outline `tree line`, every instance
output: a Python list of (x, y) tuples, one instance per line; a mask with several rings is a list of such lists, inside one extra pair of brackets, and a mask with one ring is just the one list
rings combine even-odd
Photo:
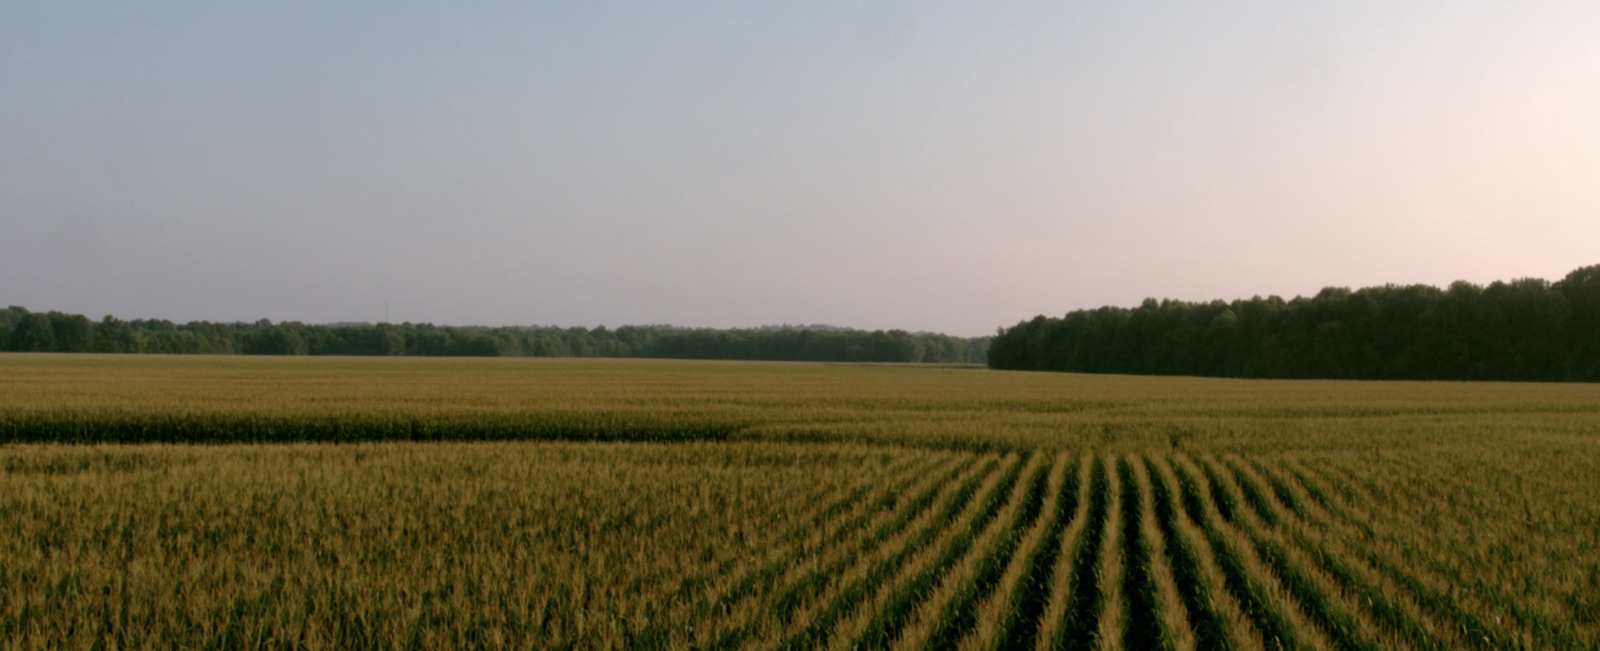
[(993, 338), (987, 362), (991, 368), (1096, 373), (1185, 375), (1254, 378), (1306, 378), (1600, 381), (1600, 265), (1579, 268), (1557, 282), (1526, 278), (1482, 286), (1460, 280), (1443, 289), (1426, 285), (1389, 285), (1359, 289), (1329, 287), (1310, 298), (1255, 297), (1247, 300), (1196, 302), (1146, 299), (1138, 308), (1105, 307), (1074, 311), (1059, 318), (1040, 316), (1002, 330)]
[(84, 352), (186, 354), (613, 357), (790, 361), (984, 363), (989, 338), (962, 338), (939, 334), (807, 327), (771, 327), (755, 329), (693, 329), (668, 326), (578, 327), (461, 327), (406, 323), (318, 325), (293, 322), (217, 323), (198, 320), (180, 325), (166, 320), (121, 320), (109, 315), (97, 322), (77, 313), (33, 312), (15, 305), (0, 311), (0, 349), (18, 352)]

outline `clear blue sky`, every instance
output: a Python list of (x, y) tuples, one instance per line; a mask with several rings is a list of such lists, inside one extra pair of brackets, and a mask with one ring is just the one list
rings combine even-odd
[(1600, 2), (1083, 3), (697, 2), (690, 3), (102, 2), (0, 0), (0, 304), (130, 318), (347, 321), (390, 319), (462, 324), (751, 326), (787, 322), (984, 334), (1033, 315), (1165, 296), (1192, 300), (1315, 293), (1320, 287), (1559, 276), (1600, 256)]

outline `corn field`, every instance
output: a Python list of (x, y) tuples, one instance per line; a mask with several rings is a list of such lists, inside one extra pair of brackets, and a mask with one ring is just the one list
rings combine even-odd
[(325, 360), (0, 356), (0, 523), (0, 648), (195, 648), (1328, 649), (1600, 649), (1600, 386), (1569, 385), (1240, 381), (1012, 373), (983, 369), (581, 360)]

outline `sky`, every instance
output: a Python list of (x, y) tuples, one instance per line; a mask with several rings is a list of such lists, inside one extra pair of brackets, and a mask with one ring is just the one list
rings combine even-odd
[(1600, 259), (1600, 3), (1588, 2), (682, 2), (105, 2), (0, 0), (0, 304), (122, 318), (584, 326), (638, 324), (732, 327), (801, 322), (982, 336), (1033, 316), (1159, 298), (1202, 300), (1314, 294), (1323, 287), (1560, 277)]

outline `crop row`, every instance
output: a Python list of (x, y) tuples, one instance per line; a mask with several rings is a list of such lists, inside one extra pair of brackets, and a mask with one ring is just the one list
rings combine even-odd
[(1555, 615), (1420, 551), (1422, 518), (1396, 515), (1390, 506), (1409, 498), (1358, 470), (1305, 458), (1217, 454), (1036, 452), (997, 454), (773, 443), (701, 443), (680, 445), (262, 446), (9, 449), (0, 482), (0, 581), (0, 638), (21, 644), (138, 646), (158, 640), (227, 646), (516, 646), (533, 641), (602, 648), (1141, 649), (1317, 649), (1594, 648), (1595, 631), (1580, 618)]
[(348, 446), (67, 447), (7, 449), (0, 484), (0, 618), (0, 646), (329, 646), (345, 648), (520, 646), (558, 640), (577, 647), (655, 646), (688, 636), (703, 613), (764, 603), (765, 567), (784, 560), (778, 552), (816, 530), (848, 530), (890, 508), (884, 494), (942, 484), (954, 472), (969, 472), (975, 457), (954, 453), (762, 444), (596, 445), (579, 444), (382, 445)]
[(1404, 554), (1377, 542), (1382, 526), (1363, 514), (1359, 500), (1337, 498), (1352, 488), (1289, 461), (1184, 455), (1056, 456), (1037, 454), (1008, 459), (963, 479), (938, 505), (926, 504), (936, 517), (904, 515), (918, 524), (913, 533), (871, 543), (875, 554), (863, 559), (850, 552), (806, 582), (815, 606), (796, 605), (794, 592), (740, 630), (775, 629), (777, 636), (723, 638), (726, 643), (763, 639), (781, 648), (1078, 649), (1100, 648), (1159, 649), (1417, 649), (1537, 647), (1588, 648), (1574, 627), (1521, 628), (1505, 623), (1515, 604), (1493, 604), (1448, 590), (1450, 576), (1408, 563)]
[(735, 418), (697, 413), (672, 414), (656, 409), (550, 409), (535, 411), (490, 414), (450, 412), (409, 415), (377, 413), (181, 413), (102, 411), (0, 413), (0, 443), (264, 443), (402, 441), (631, 441), (668, 442), (698, 440), (725, 440), (749, 425)]
[(1174, 449), (1205, 453), (1290, 454), (1387, 450), (1404, 455), (1443, 450), (1470, 454), (1511, 449), (1580, 449), (1600, 410), (1600, 389), (1593, 385), (1436, 383), (1241, 382), (1184, 378), (1084, 376), (918, 367), (625, 360), (96, 356), (0, 354), (0, 443), (192, 443), (548, 440), (673, 442), (723, 440), (863, 442), (972, 451), (1086, 450), (1159, 453)]

